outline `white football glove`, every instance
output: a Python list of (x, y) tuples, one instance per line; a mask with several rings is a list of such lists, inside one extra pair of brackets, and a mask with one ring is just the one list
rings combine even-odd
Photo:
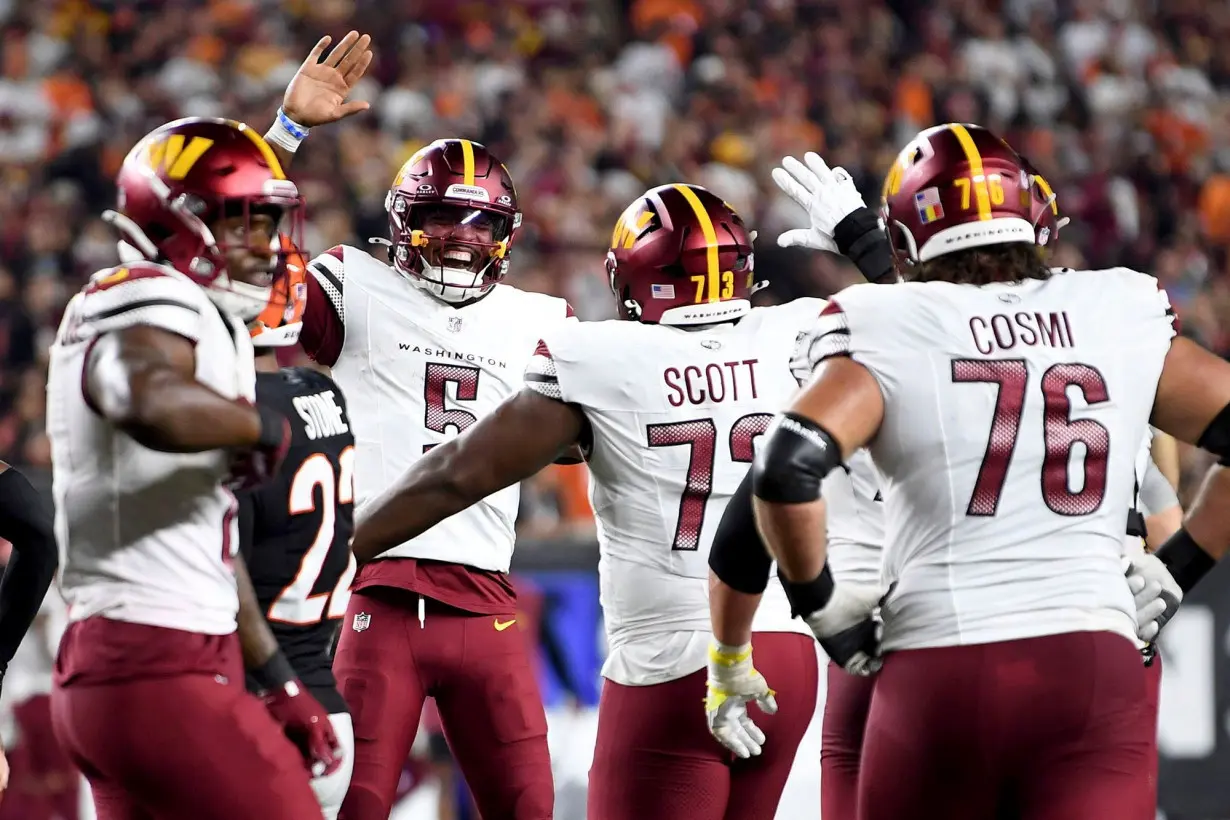
[(1124, 559), (1125, 569), (1129, 587), (1133, 594), (1136, 611), (1137, 635), (1142, 641), (1153, 642), (1177, 610), (1183, 598), (1183, 591), (1162, 561), (1152, 554), (1146, 554)]
[(851, 675), (868, 676), (878, 672), (882, 664), (879, 648), (883, 624), (872, 614), (881, 599), (881, 590), (875, 585), (848, 583), (834, 585), (832, 596), (823, 608), (803, 618), (830, 658)]
[(822, 158), (814, 152), (807, 152), (804, 157), (806, 164), (792, 157), (783, 158), (781, 167), (772, 169), (772, 178), (779, 188), (807, 212), (811, 228), (787, 230), (777, 237), (779, 247), (801, 246), (811, 249), (839, 252), (834, 237), (834, 229), (846, 216), (866, 205), (847, 171), (840, 167), (830, 169)]
[(777, 710), (774, 692), (753, 665), (751, 644), (733, 648), (713, 641), (709, 647), (708, 682), (705, 706), (709, 731), (716, 740), (739, 757), (744, 759), (761, 754), (766, 735), (753, 722), (747, 711), (748, 703), (755, 703), (765, 714), (774, 714)]

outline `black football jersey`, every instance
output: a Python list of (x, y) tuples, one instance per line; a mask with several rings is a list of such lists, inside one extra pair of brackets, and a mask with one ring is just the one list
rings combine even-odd
[(330, 713), (346, 712), (345, 702), (337, 692), (329, 653), (333, 635), (346, 609), (356, 565), (348, 547), (353, 531), (353, 474), (354, 440), (341, 390), (328, 376), (309, 368), (285, 368), (276, 373), (257, 373), (257, 399), (281, 412), (291, 423), (293, 434), (287, 457), (275, 479), (240, 498), (241, 548), (258, 600), (281, 647), (303, 682)]

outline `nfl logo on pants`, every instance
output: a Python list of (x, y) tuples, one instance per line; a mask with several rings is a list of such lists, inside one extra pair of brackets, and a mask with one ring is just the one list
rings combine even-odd
[(354, 615), (352, 627), (355, 632), (361, 632), (366, 630), (370, 626), (371, 617), (369, 613), (363, 612), (359, 612)]

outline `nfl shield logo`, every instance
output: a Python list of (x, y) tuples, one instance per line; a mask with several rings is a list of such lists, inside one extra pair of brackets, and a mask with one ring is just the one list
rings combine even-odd
[(353, 620), (352, 627), (355, 632), (361, 632), (369, 628), (371, 617), (369, 613), (363, 612), (355, 613)]
[(448, 317), (447, 329), (452, 332), (460, 332), (462, 325), (462, 318), (457, 316)]

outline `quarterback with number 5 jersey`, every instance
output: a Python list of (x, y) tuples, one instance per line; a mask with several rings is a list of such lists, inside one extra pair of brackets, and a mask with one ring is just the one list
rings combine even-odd
[[(240, 545), (260, 605), (277, 641), (302, 682), (327, 711), (343, 753), (342, 766), (311, 781), (326, 820), (336, 819), (348, 787), (352, 768), (353, 734), (350, 715), (335, 683), (330, 647), (348, 604), (355, 566), (349, 545), (353, 529), (353, 438), (342, 392), (328, 376), (307, 367), (279, 368), (276, 351), (297, 341), (305, 299), (306, 262), (293, 248), (285, 263), (290, 305), (269, 307), (251, 330), (255, 354), (257, 400), (290, 419), (291, 441), (281, 472), (268, 483), (238, 496)], [(249, 679), (249, 690), (259, 690), (259, 682)]]
[[(572, 313), (564, 300), (502, 285), (521, 218), (512, 181), (502, 163), (476, 142), (456, 139), (435, 141), (411, 157), (397, 175), (386, 201), (391, 230), (391, 265), (353, 247), (335, 247), (311, 261), (301, 342), (313, 360), (328, 367), (347, 396), (355, 435), (354, 488), (357, 507), (369, 504), (431, 449), (467, 430), (521, 386), (521, 375), (545, 329), (564, 324)], [(551, 817), (554, 796), (546, 740), (546, 722), (527, 642), (507, 627), (516, 619), (514, 593), (507, 574), (514, 546), (519, 490), (515, 485), (489, 494), (359, 569), (333, 666), (354, 720), (357, 760), (343, 815), (348, 820), (387, 818), (426, 697), (434, 697), (454, 752), (484, 816), (528, 820)]]
[(756, 518), (782, 568), (795, 606), (823, 618), (849, 598), (826, 565), (820, 482), (848, 455), (866, 445), (882, 475), (886, 517), (883, 667), (876, 681), (863, 747), (858, 800), (861, 820), (903, 820), (927, 813), (957, 819), (991, 817), (1008, 806), (1023, 820), (1154, 817), (1148, 683), (1134, 639), (1156, 634), (1183, 597), (1230, 547), (1230, 479), (1216, 465), (1184, 527), (1123, 576), (1124, 502), (1132, 499), (1136, 457), (1149, 425), (1230, 458), (1230, 365), (1176, 334), (1176, 318), (1155, 278), (1129, 270), (1081, 271), (1047, 269), (1035, 247), (1049, 239), (1054, 211), (1035, 207), (1049, 192), (1023, 159), (986, 129), (954, 123), (922, 131), (900, 154), (885, 183), (883, 213), (898, 271), (906, 281), (889, 287), (853, 286), (833, 297), (800, 347), (811, 379), (771, 428), (752, 472)]
[[(772, 728), (773, 740), (760, 749), (752, 726), (746, 743), (725, 748), (712, 738), (704, 717), (686, 706), (704, 697), (711, 648), (708, 612), (708, 551), (725, 507), (746, 473), (772, 410), (798, 389), (788, 364), (795, 339), (824, 303), (811, 298), (776, 307), (751, 308), (750, 297), (756, 289), (751, 238), (740, 217), (718, 197), (700, 187), (679, 184), (654, 188), (631, 204), (617, 223), (607, 266), (622, 320), (545, 328), (521, 390), (466, 434), (428, 454), (386, 494), (358, 514), (355, 554), (372, 556), (432, 527), (452, 513), (537, 471), (578, 442), (586, 447), (600, 547), (600, 589), (609, 647), (586, 814), (591, 820), (772, 819), (803, 734), (814, 713), (818, 682), (817, 649), (807, 627), (792, 617), (780, 584), (771, 583), (751, 640), (762, 668), (781, 688), (758, 692), (756, 721)], [(732, 654), (729, 671), (757, 681), (749, 645)]]

